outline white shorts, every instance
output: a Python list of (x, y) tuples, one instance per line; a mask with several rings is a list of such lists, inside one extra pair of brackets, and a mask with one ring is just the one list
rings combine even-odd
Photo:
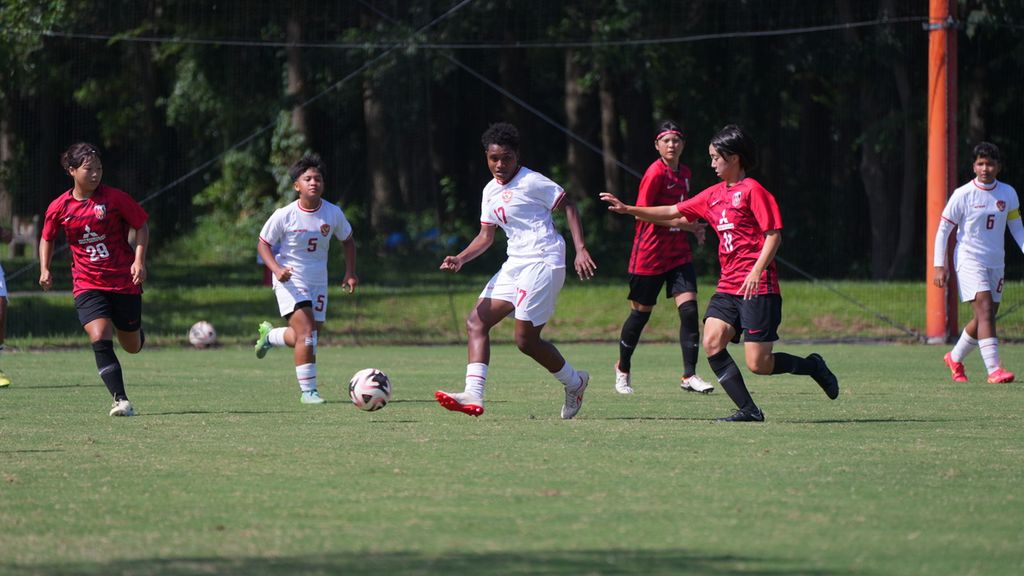
[(553, 315), (558, 295), (564, 283), (565, 277), (565, 267), (557, 268), (542, 262), (532, 262), (514, 263), (508, 260), (491, 279), (479, 297), (505, 301), (513, 304), (515, 308), (514, 317), (518, 320), (529, 321), (535, 326), (545, 325)]
[(987, 291), (991, 292), (993, 302), (1000, 302), (1004, 279), (1004, 267), (996, 268), (988, 268), (972, 262), (957, 263), (956, 270), (961, 302), (969, 302), (974, 300), (977, 293)]
[(311, 302), (314, 321), (325, 322), (328, 297), (326, 285), (322, 286), (310, 287), (299, 285), (292, 281), (282, 283), (275, 282), (273, 290), (277, 299), (281, 316), (286, 317), (295, 311), (296, 304), (306, 301)]
[(5, 277), (5, 273), (2, 266), (0, 266), (0, 298), (7, 298), (8, 294)]

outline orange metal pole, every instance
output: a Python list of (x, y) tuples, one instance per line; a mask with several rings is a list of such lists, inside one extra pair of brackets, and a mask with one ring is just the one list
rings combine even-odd
[[(929, 343), (944, 343), (955, 337), (957, 330), (957, 302), (956, 285), (953, 277), (945, 290), (932, 285), (933, 267), (932, 258), (935, 236), (944, 205), (955, 186), (956, 178), (956, 113), (957, 101), (955, 0), (930, 0), (929, 22), (927, 28), (929, 32), (928, 108), (928, 133), (926, 235), (926, 338)], [(951, 272), (950, 260), (947, 265)]]

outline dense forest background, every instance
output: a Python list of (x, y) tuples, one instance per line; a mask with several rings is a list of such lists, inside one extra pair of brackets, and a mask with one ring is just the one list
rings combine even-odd
[[(785, 265), (820, 278), (919, 279), (923, 277), (928, 0), (646, 0), (409, 0), (363, 0), (340, 2), (249, 0), (3, 0), (0, 4), (0, 223), (40, 214), (69, 183), (57, 157), (72, 141), (91, 140), (104, 150), (105, 182), (131, 192), (152, 214), (153, 258), (179, 258), (210, 264), (253, 260), (258, 229), (274, 207), (292, 199), (284, 169), (305, 150), (317, 151), (328, 161), (328, 199), (340, 203), (354, 224), (361, 248), (381, 259), (456, 250), (476, 232), (480, 190), (489, 178), (478, 138), (490, 122), (511, 121), (521, 129), (523, 163), (556, 179), (575, 197), (586, 217), (588, 244), (603, 267), (622, 270), (633, 224), (608, 214), (595, 198), (604, 189), (634, 199), (640, 175), (654, 158), (653, 133), (659, 120), (673, 118), (689, 132), (684, 161), (692, 167), (697, 190), (714, 182), (705, 143), (724, 123), (741, 123), (759, 140), (761, 165), (753, 174), (780, 199), (785, 223)], [(1016, 87), (1024, 59), (1024, 3), (1008, 0), (965, 0), (958, 3), (958, 175), (969, 180), (969, 149), (981, 139), (1003, 146), (1007, 159), (1002, 179), (1024, 187), (1024, 93)], [(702, 250), (707, 267), (715, 267), (714, 250)]]

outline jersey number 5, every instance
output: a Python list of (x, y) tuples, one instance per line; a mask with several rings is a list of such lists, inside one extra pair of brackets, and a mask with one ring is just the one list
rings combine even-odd
[(318, 239), (316, 237), (312, 237), (308, 239), (307, 251), (310, 252), (315, 252), (317, 248), (317, 243)]

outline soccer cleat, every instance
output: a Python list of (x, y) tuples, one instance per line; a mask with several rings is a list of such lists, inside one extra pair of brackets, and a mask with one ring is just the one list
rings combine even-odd
[(133, 407), (129, 400), (123, 399), (124, 400), (114, 401), (111, 409), (109, 412), (109, 416), (134, 416), (135, 414)]
[(10, 378), (2, 371), (0, 371), (0, 388), (7, 387), (11, 384)]
[(258, 332), (259, 336), (254, 346), (257, 358), (262, 359), (272, 347), (269, 341), (269, 333), (273, 328), (270, 322), (264, 321), (258, 327)]
[(1008, 371), (1001, 367), (999, 367), (988, 375), (987, 381), (992, 384), (1007, 383), (1013, 382), (1015, 378), (1014, 373)]
[(765, 422), (765, 417), (762, 411), (759, 408), (755, 407), (749, 410), (739, 409), (730, 416), (716, 419), (717, 421), (726, 422)]
[(952, 381), (957, 382), (968, 382), (963, 363), (954, 361), (952, 357), (951, 352), (947, 352), (944, 357), (944, 362), (951, 371), (952, 377)]
[(459, 412), (473, 416), (478, 417), (484, 413), (483, 400), (477, 397), (468, 395), (464, 392), (458, 393), (449, 393), (439, 390), (435, 392), (435, 398), (438, 403), (447, 410)]
[(302, 392), (300, 398), (300, 402), (304, 404), (322, 404), (327, 401), (319, 395), (318, 391), (315, 388), (314, 390), (306, 391)]
[(818, 365), (818, 370), (810, 376), (812, 377), (825, 392), (828, 397), (833, 400), (837, 398), (839, 394), (839, 386), (837, 377), (834, 374), (827, 366), (823, 358), (818, 353), (811, 353), (808, 358), (815, 360)]
[(561, 410), (561, 418), (566, 420), (571, 419), (578, 413), (582, 405), (584, 397), (584, 393), (589, 383), (589, 373), (585, 371), (578, 371), (580, 378), (580, 383), (576, 387), (571, 389), (567, 385), (565, 388), (565, 400)]
[(615, 374), (615, 390), (620, 394), (626, 395), (633, 394), (634, 390), (631, 386), (631, 377), (629, 373), (620, 371), (618, 363), (617, 362), (614, 368)]
[(714, 386), (704, 380), (698, 375), (695, 374), (689, 377), (682, 377), (680, 385), (682, 390), (704, 394), (709, 394), (714, 390)]

